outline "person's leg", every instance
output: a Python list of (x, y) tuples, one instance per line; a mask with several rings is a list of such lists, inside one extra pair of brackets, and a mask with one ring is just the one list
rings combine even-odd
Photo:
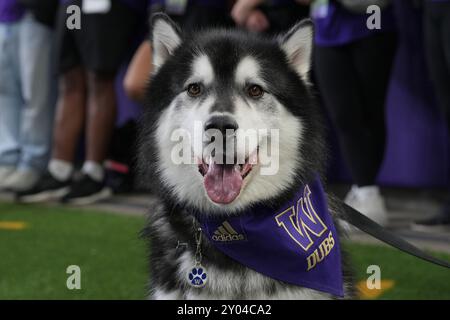
[[(425, 49), (429, 72), (431, 77), (439, 105), (446, 117), (447, 123), (447, 127), (450, 137), (450, 93), (449, 89), (450, 79), (450, 7), (448, 3), (426, 3), (424, 18)], [(447, 202), (439, 213), (431, 217), (419, 220), (414, 222), (411, 227), (416, 230), (423, 231), (435, 231), (444, 228), (447, 232), (450, 225), (450, 192)]]
[[(441, 100), (445, 100), (443, 107), (447, 122), (447, 129), (449, 140), (450, 138), (450, 90), (448, 84), (450, 84), (450, 3), (446, 3), (446, 6), (443, 10), (443, 27), (442, 25), (443, 33), (441, 38), (444, 48), (445, 60), (446, 64), (447, 76), (447, 83), (446, 98), (441, 98)], [(450, 186), (449, 186), (447, 198), (447, 201), (445, 205), (442, 210), (443, 215), (446, 217), (443, 222), (448, 226), (450, 226)], [(443, 88), (440, 89), (443, 90)]]
[(77, 66), (64, 73), (61, 77), (59, 85), (59, 96), (55, 121), (53, 137), (52, 160), (56, 159), (69, 163), (73, 163), (78, 142), (85, 124), (87, 95), (86, 78), (86, 74), (84, 70), (81, 66)]
[(316, 47), (315, 62), (316, 77), (323, 100), (338, 134), (338, 139), (342, 149), (345, 160), (348, 166), (353, 179), (356, 184), (361, 185), (373, 184), (377, 172), (367, 159), (372, 152), (371, 147), (366, 140), (370, 138), (370, 134), (367, 130), (365, 123), (363, 99), (361, 92), (358, 75), (352, 60), (351, 49), (348, 45), (344, 47), (332, 47), (328, 48)]
[(84, 127), (86, 111), (86, 78), (84, 69), (79, 66), (71, 68), (60, 76), (58, 101), (53, 131), (53, 138), (52, 155), (47, 170), (34, 187), (17, 193), (17, 200), (28, 203), (41, 202), (60, 199), (69, 193), (74, 169), (73, 163), (75, 156), (76, 149)]
[(351, 204), (383, 226), (388, 220), (385, 202), (376, 183), (376, 179), (383, 161), (385, 150), (386, 131), (385, 124), (385, 105), (386, 95), (396, 48), (396, 35), (388, 33), (383, 33), (355, 42), (352, 46), (352, 57), (358, 76), (363, 103), (363, 123), (366, 129), (362, 133), (365, 146), (364, 150), (365, 156), (361, 160), (359, 169), (362, 173), (356, 187), (354, 185), (347, 198), (347, 203)]
[(365, 172), (364, 179), (357, 182), (359, 186), (367, 186), (376, 184), (376, 179), (384, 158), (386, 134), (385, 119), (385, 101), (393, 62), (396, 49), (396, 38), (395, 34), (389, 33), (383, 33), (365, 39), (354, 44), (352, 52), (355, 65), (358, 75), (364, 107), (364, 118), (363, 122), (365, 127), (364, 136), (366, 148), (364, 149), (365, 155), (361, 170)]
[(21, 23), (19, 33), (19, 49), (17, 53), (20, 61), (20, 67), (21, 89), (24, 105), (21, 113), (20, 136), (21, 155), (16, 172), (5, 182), (9, 190), (18, 191), (28, 189), (37, 182), (40, 174), (45, 170), (49, 156), (52, 125), (55, 103), (56, 80), (51, 69), (53, 54), (53, 34), (51, 29), (36, 21), (31, 14), (27, 14)]
[(100, 75), (90, 72), (88, 75), (89, 82), (90, 96), (87, 117), (87, 124), (86, 131), (87, 141), (86, 160), (102, 164), (107, 156), (111, 137), (115, 126), (116, 114), (115, 75)]
[(88, 84), (90, 93), (86, 124), (86, 160), (84, 165), (82, 171), (88, 175), (97, 182), (102, 183), (104, 179), (104, 173), (103, 164), (107, 157), (111, 139), (115, 125), (116, 115), (116, 104), (115, 81), (115, 76), (111, 75), (101, 75), (90, 72), (88, 74)]
[(56, 100), (57, 80), (52, 65), (54, 56), (53, 47), (53, 30), (38, 22), (30, 15), (26, 17), (26, 21), (21, 30), (21, 41), (20, 52), (21, 70), (23, 85), (23, 94), (26, 104), (22, 116), (21, 135), (22, 147), (21, 166), (28, 168), (33, 168), (40, 171), (44, 170), (47, 164), (50, 153), (50, 146)]
[(60, 199), (69, 193), (74, 169), (73, 164), (78, 143), (84, 127), (86, 111), (86, 78), (84, 69), (79, 66), (71, 68), (60, 76), (58, 101), (53, 131), (53, 137), (52, 156), (48, 166), (47, 171), (36, 184), (33, 188), (17, 193), (17, 200), (28, 203), (41, 202)]
[(51, 158), (46, 171), (33, 188), (17, 193), (17, 200), (24, 202), (40, 202), (60, 199), (68, 193), (73, 180), (73, 164), (78, 143), (84, 127), (86, 115), (87, 85), (87, 78), (75, 39), (75, 34), (80, 31), (67, 29), (66, 22), (67, 16), (66, 7), (71, 4), (60, 5), (55, 33), (56, 37), (56, 61), (55, 68), (59, 75), (58, 91), (58, 98), (53, 128)]
[(103, 199), (110, 196), (111, 190), (105, 186), (104, 182), (105, 178), (105, 174), (103, 164), (107, 157), (110, 143), (115, 124), (116, 112), (115, 75), (101, 75), (90, 72), (88, 74), (88, 89), (89, 93), (88, 106), (86, 117), (86, 158), (82, 170), (83, 175), (80, 180), (74, 182), (69, 193), (62, 199), (63, 201), (81, 205), (86, 204)]
[(445, 60), (445, 65), (444, 69), (446, 72), (446, 83), (439, 83), (439, 90), (442, 96), (440, 99), (446, 116), (448, 133), (450, 138), (450, 91), (449, 87), (450, 81), (450, 4), (447, 2), (445, 8), (443, 8), (443, 12), (442, 31), (441, 40), (443, 45)]
[(19, 132), (20, 116), (23, 101), (21, 97), (19, 69), (19, 64), (16, 53), (18, 47), (19, 23), (10, 24), (0, 24), (0, 189), (2, 189), (5, 179), (13, 173), (19, 160), (20, 150)]
[(115, 81), (116, 75), (126, 56), (132, 41), (136, 26), (136, 13), (120, 1), (113, 1), (110, 11), (104, 14), (84, 14), (83, 19), (85, 28), (76, 34), (76, 40), (84, 66), (88, 72), (88, 86), (89, 98), (86, 119), (86, 159), (83, 165), (81, 177), (72, 184), (70, 192), (61, 201), (77, 204), (86, 204), (103, 199), (110, 196), (112, 190), (106, 186), (103, 164), (108, 154), (110, 142), (115, 125), (116, 113), (116, 104)]
[(67, 7), (73, 4), (81, 5), (81, 0), (75, 0), (63, 5), (60, 5), (56, 24), (56, 56), (58, 60), (56, 68), (59, 74), (59, 90), (55, 121), (54, 122), (53, 141), (51, 159), (48, 168), (49, 173), (52, 177), (60, 182), (67, 183), (71, 182), (73, 170), (73, 164), (78, 143), (82, 133), (85, 123), (87, 92), (87, 76), (85, 70), (76, 41), (76, 35), (83, 30), (69, 30), (66, 25), (67, 13)]
[(449, 88), (450, 80), (450, 37), (450, 30), (445, 30), (450, 28), (450, 15), (446, 18), (436, 4), (428, 4), (425, 9), (425, 22), (424, 20), (425, 44), (426, 56), (429, 70), (439, 105), (442, 110), (446, 115), (448, 124), (450, 127), (450, 92)]
[(349, 167), (353, 180), (356, 184), (348, 194), (345, 200), (347, 204), (362, 212), (377, 222), (383, 224), (387, 221), (385, 205), (378, 188), (374, 186), (379, 167), (373, 164), (373, 152), (371, 144), (372, 134), (366, 124), (367, 120), (364, 112), (367, 107), (364, 102), (364, 93), (354, 61), (353, 50), (353, 45), (348, 45), (344, 47), (326, 48), (316, 48), (315, 60), (316, 76), (321, 94), (329, 112), (333, 123), (337, 130), (339, 142), (345, 159)]

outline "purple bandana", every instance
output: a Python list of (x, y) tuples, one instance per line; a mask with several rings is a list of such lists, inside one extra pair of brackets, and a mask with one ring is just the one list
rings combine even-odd
[(248, 267), (260, 273), (277, 280), (329, 293), (338, 296), (343, 296), (343, 285), (339, 239), (327, 206), (327, 200), (319, 178), (300, 188), (293, 199), (274, 212), (264, 207), (255, 208), (242, 216), (219, 220), (212, 218), (203, 218), (199, 220), (205, 235), (215, 247), (231, 258)]

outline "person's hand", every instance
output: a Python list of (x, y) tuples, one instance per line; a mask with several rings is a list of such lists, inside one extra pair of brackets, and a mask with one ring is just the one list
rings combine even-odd
[(136, 52), (132, 60), (129, 65), (125, 76), (123, 85), (128, 96), (130, 98), (134, 101), (141, 102), (144, 100), (149, 77), (151, 73), (152, 69), (152, 50), (151, 45), (149, 41), (144, 41), (140, 46)]
[(260, 10), (256, 9), (251, 12), (247, 19), (245, 26), (247, 30), (254, 32), (263, 32), (267, 30), (270, 26), (270, 24), (267, 18), (264, 13)]
[(235, 23), (239, 26), (245, 26), (248, 19), (253, 10), (263, 2), (263, 0), (238, 0), (234, 5), (231, 11), (231, 16)]

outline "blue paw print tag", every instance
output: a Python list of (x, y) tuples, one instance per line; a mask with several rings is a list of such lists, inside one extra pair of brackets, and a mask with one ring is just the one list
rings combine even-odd
[[(187, 280), (190, 286), (196, 288), (201, 288), (205, 286), (208, 280), (208, 276), (205, 268), (201, 265), (202, 257), (201, 246), (202, 234), (202, 230), (199, 226), (195, 232), (196, 250), (194, 260), (194, 265), (189, 271), (187, 276)], [(193, 222), (194, 226), (195, 226), (195, 221)]]
[(201, 288), (205, 286), (207, 282), (208, 278), (207, 272), (206, 271), (204, 267), (200, 265), (193, 267), (188, 274), (188, 281), (189, 285), (195, 288)]

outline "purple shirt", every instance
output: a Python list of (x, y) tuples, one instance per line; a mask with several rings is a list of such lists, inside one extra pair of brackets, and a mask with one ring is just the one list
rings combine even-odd
[(324, 17), (313, 17), (315, 22), (315, 43), (319, 46), (335, 46), (344, 45), (360, 39), (362, 39), (377, 33), (391, 31), (395, 30), (395, 20), (392, 8), (392, 6), (382, 11), (381, 16), (381, 30), (369, 30), (366, 25), (369, 14), (354, 14), (345, 9), (340, 5), (333, 1), (329, 1), (327, 13)]
[(17, 0), (0, 0), (0, 23), (5, 23), (14, 22), (20, 19), (24, 13), (25, 9), (19, 4), (18, 5)]

